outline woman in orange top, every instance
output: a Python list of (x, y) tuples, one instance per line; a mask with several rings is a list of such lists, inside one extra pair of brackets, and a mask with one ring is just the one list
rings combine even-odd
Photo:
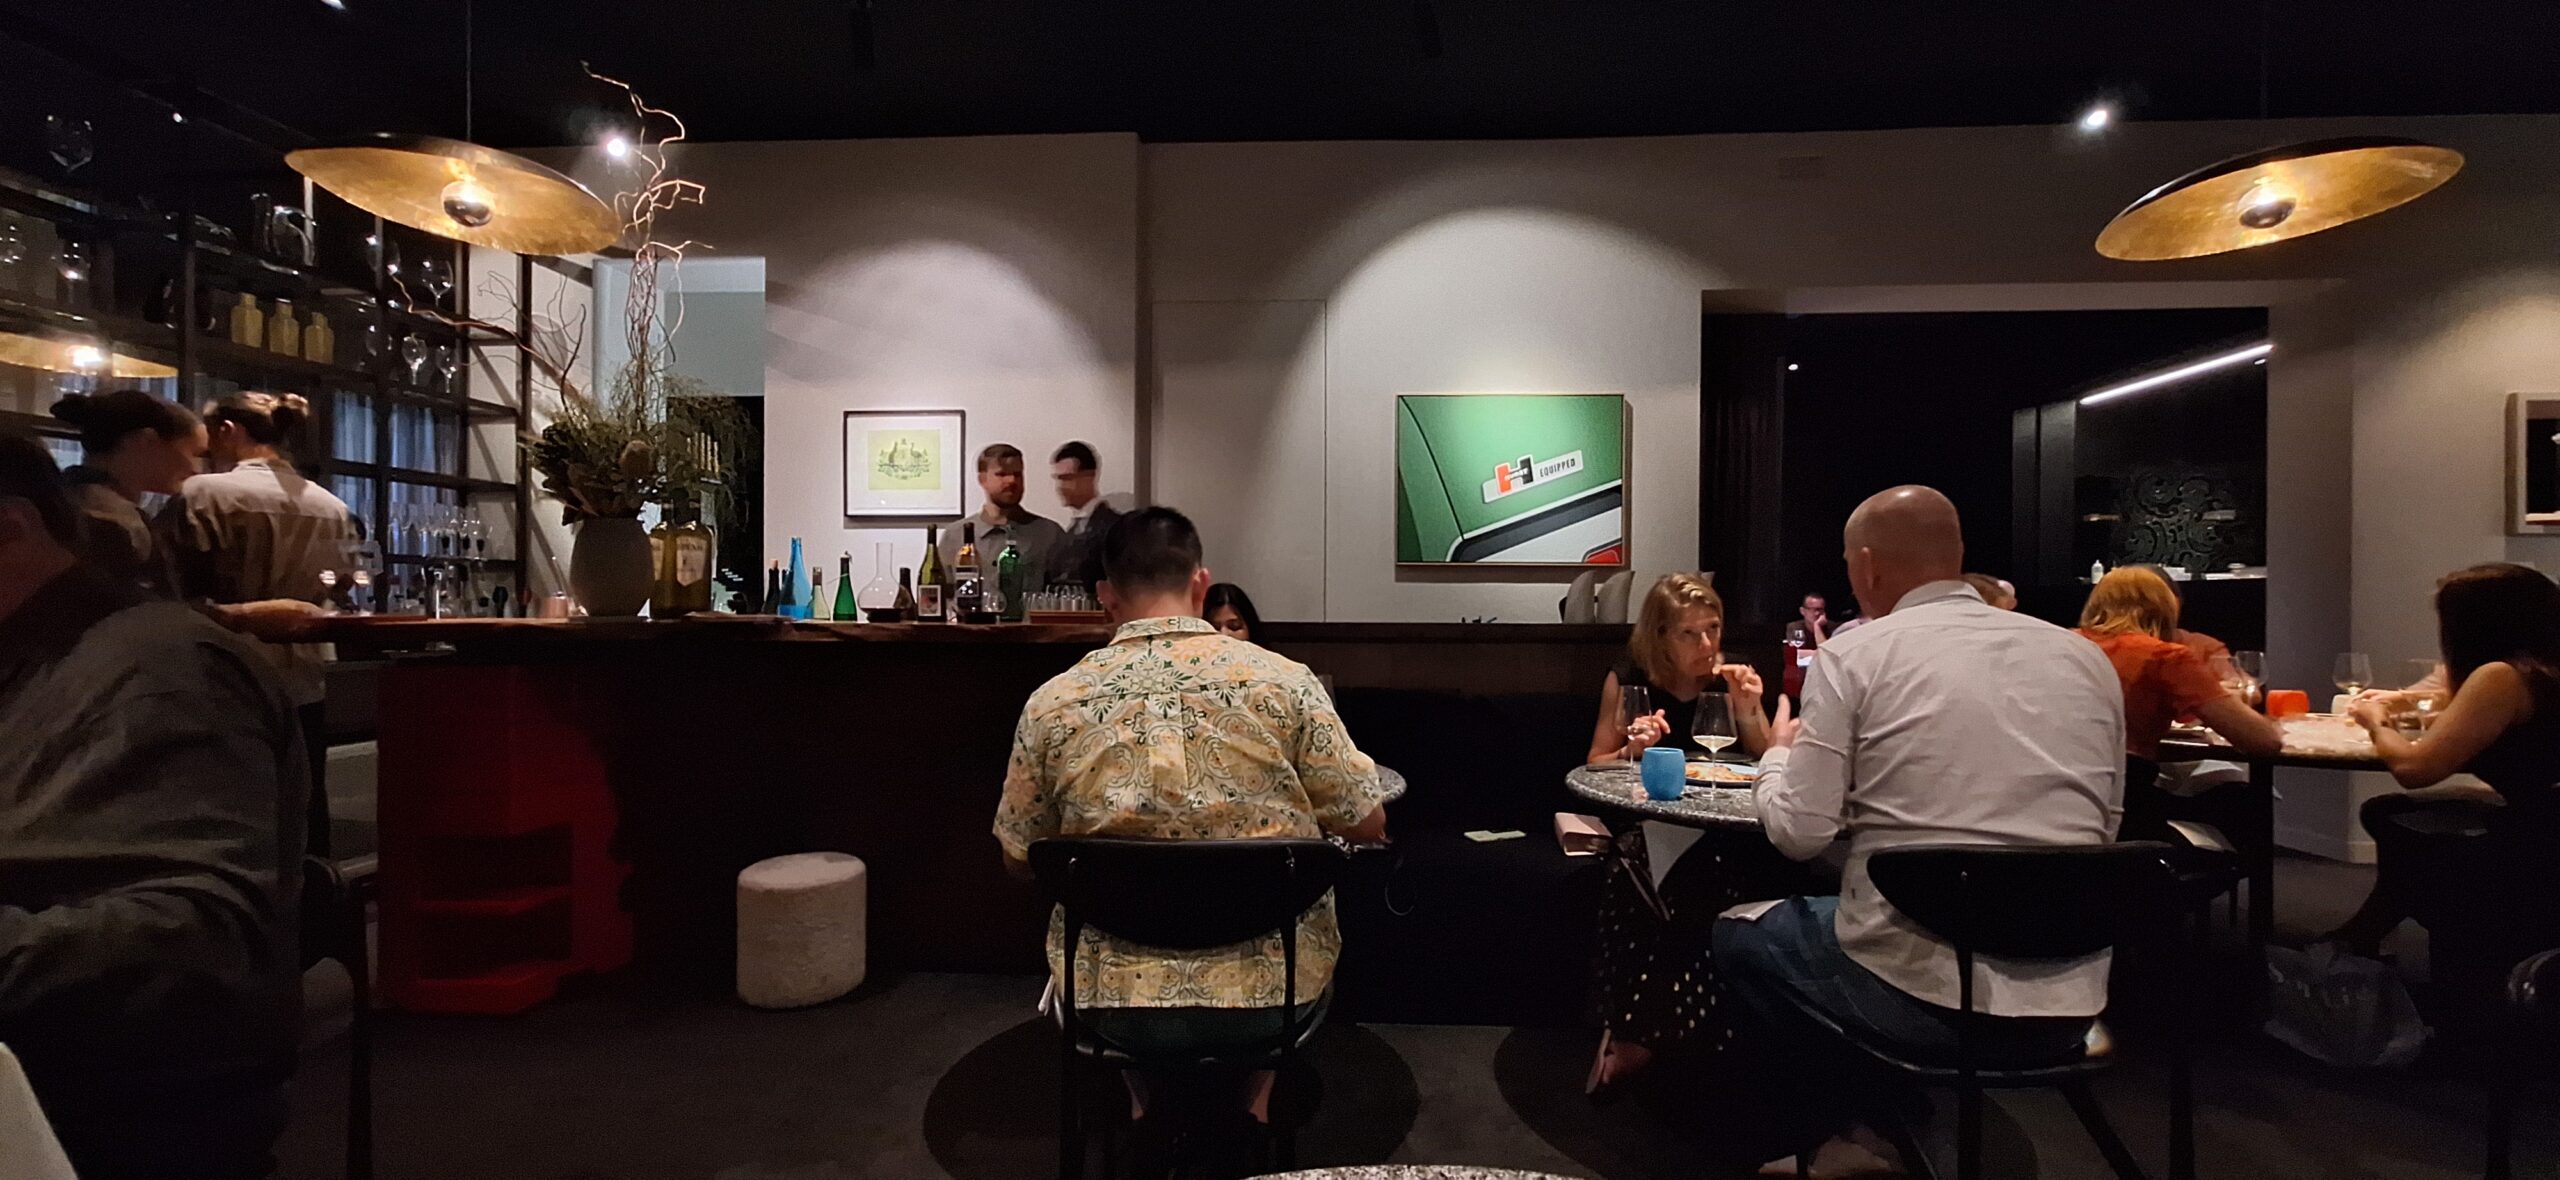
[(2111, 571), (2098, 582), (2085, 606), (2078, 631), (2106, 651), (2125, 692), (2128, 753), (2152, 760), (2175, 719), (2193, 715), (2243, 754), (2268, 755), (2281, 750), (2279, 727), (2231, 695), (2198, 652), (2177, 641), (2180, 602), (2167, 582), (2150, 569), (2128, 567)]

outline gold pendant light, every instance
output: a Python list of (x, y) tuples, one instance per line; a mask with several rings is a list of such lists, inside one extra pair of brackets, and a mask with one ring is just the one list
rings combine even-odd
[(621, 219), (610, 205), (568, 176), (514, 154), (444, 137), (383, 133), (346, 145), (295, 150), (286, 156), (288, 166), (354, 206), (384, 219), (454, 240), (523, 254), (562, 255), (594, 252), (619, 239)]
[(2196, 257), (2250, 248), (2315, 233), (2388, 210), (2434, 190), (2461, 169), (2465, 158), (2454, 150), (2409, 139), (2353, 136), (2285, 145), (2225, 160), (2181, 177), (2150, 192), (2115, 216), (2096, 239), (2096, 250), (2109, 258), (2146, 261)]

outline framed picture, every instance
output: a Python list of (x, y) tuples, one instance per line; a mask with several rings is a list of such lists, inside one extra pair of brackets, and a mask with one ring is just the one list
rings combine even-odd
[(1627, 564), (1627, 413), (1624, 397), (1614, 394), (1400, 394), (1396, 408), (1396, 552), (1399, 565), (1623, 566)]
[(843, 415), (844, 445), (844, 516), (948, 520), (964, 515), (968, 468), (965, 459), (965, 416), (960, 410), (943, 411), (845, 411)]

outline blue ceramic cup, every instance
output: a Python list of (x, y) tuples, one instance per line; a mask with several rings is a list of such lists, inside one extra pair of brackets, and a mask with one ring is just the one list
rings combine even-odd
[(1656, 745), (1643, 751), (1641, 762), (1641, 779), (1647, 795), (1655, 801), (1673, 801), (1681, 798), (1685, 785), (1685, 756), (1679, 749)]

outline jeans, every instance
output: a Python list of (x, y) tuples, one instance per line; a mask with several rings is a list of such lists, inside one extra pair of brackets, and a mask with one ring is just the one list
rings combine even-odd
[[(1719, 919), (1712, 935), (1717, 978), (1751, 1015), (1742, 1038), (1774, 1085), (1785, 1089), (1775, 1114), (1796, 1121), (1781, 1130), (1799, 1151), (1859, 1123), (1883, 1118), (1916, 1123), (1927, 1107), (1910, 1077), (1844, 1042), (1803, 1011), (1809, 1006), (1867, 1044), (1914, 1064), (1952, 1067), (1956, 1062), (1958, 1012), (1913, 997), (1876, 976), (1842, 952), (1835, 931), (1836, 897), (1794, 898), (1784, 901), (1755, 921)], [(2090, 1017), (1976, 1017), (1968, 1032), (1976, 1064), (1984, 1068), (2015, 1068), (2059, 1064), (2080, 1056)]]

